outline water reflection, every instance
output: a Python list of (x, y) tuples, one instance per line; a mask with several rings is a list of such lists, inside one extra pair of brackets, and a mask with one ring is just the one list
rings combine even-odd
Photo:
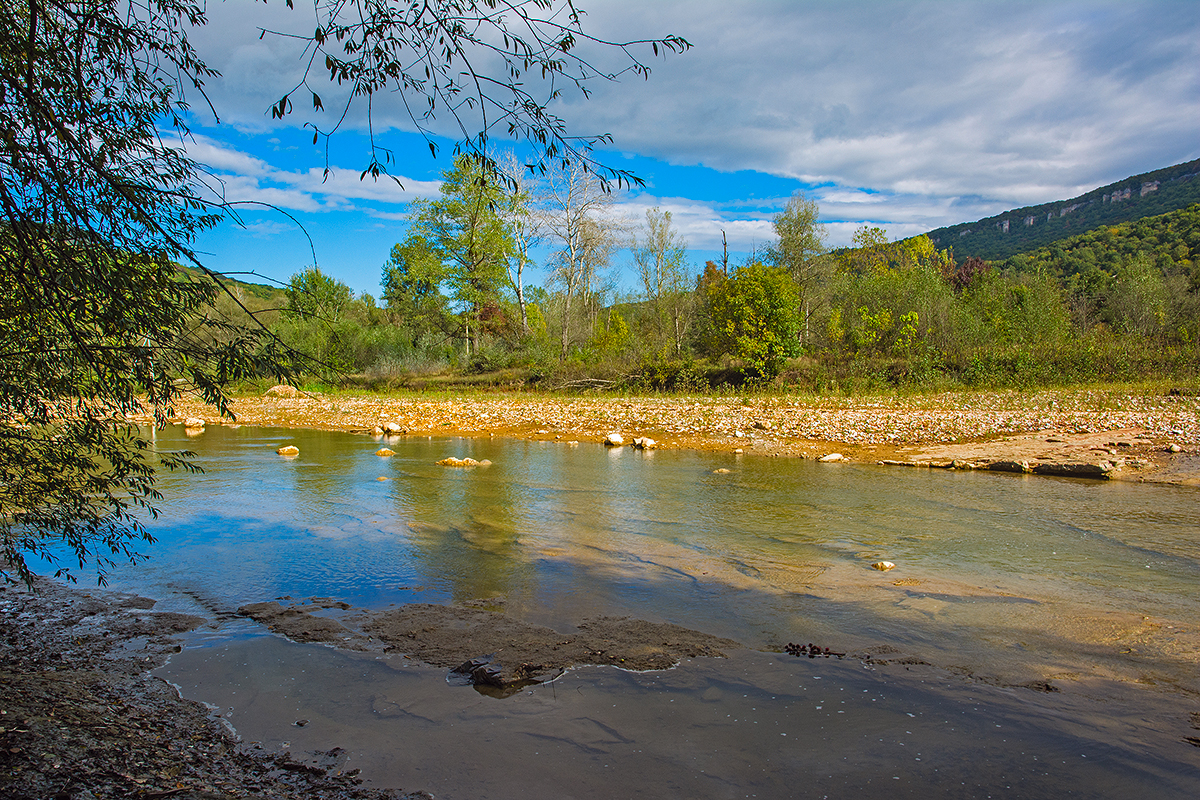
[[(201, 596), (222, 609), (280, 596), (330, 596), (369, 608), (410, 601), (449, 602), (503, 596), (508, 613), (562, 630), (597, 613), (625, 614), (697, 628), (759, 647), (780, 647), (788, 641), (818, 641), (845, 650), (886, 646), (923, 659), (1021, 682), (1077, 674), (1121, 674), (1193, 687), (1200, 634), (1200, 603), (1193, 590), (1200, 576), (1200, 509), (1195, 489), (940, 471), (890, 470), (867, 466), (701, 453), (482, 439), (403, 437), (386, 441), (396, 456), (380, 458), (373, 438), (339, 433), (210, 426), (202, 436), (186, 441), (178, 429), (160, 433), (159, 447), (195, 449), (207, 474), (164, 476), (164, 516), (151, 527), (160, 540), (147, 563), (113, 574), (113, 584), (164, 598)], [(455, 469), (434, 464), (447, 455), (491, 460), (488, 468)], [(285, 443), (299, 446), (300, 457), (282, 460), (274, 450)], [(885, 575), (868, 567), (882, 558), (900, 565)]]

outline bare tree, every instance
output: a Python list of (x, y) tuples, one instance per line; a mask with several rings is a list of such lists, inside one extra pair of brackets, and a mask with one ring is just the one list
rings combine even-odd
[(819, 210), (817, 202), (798, 193), (789, 199), (784, 211), (774, 217), (773, 223), (779, 241), (768, 248), (768, 257), (775, 265), (784, 269), (791, 275), (799, 291), (801, 318), (801, 342), (808, 341), (810, 320), (817, 309), (819, 290), (829, 277), (831, 263), (825, 256), (825, 228), (818, 220)]
[(672, 228), (670, 212), (655, 207), (647, 210), (641, 239), (636, 232), (631, 239), (630, 248), (648, 299), (652, 306), (659, 339), (671, 338), (676, 354), (680, 353), (688, 324), (690, 297), (686, 267), (687, 245)]
[(542, 213), (543, 227), (547, 235), (562, 245), (554, 258), (554, 280), (564, 287), (564, 302), (560, 358), (565, 360), (570, 342), (572, 300), (581, 295), (590, 295), (595, 287), (598, 272), (607, 264), (616, 246), (616, 223), (603, 215), (603, 211), (612, 201), (612, 197), (595, 175), (580, 164), (571, 164), (547, 173)]
[(513, 248), (508, 260), (508, 273), (510, 282), (516, 294), (523, 334), (528, 335), (530, 331), (524, 294), (523, 271), (532, 261), (529, 256), (529, 250), (543, 239), (542, 219), (533, 209), (533, 181), (526, 167), (516, 156), (511, 150), (497, 159), (497, 167), (508, 186), (509, 191), (500, 210), (500, 214), (510, 228)]

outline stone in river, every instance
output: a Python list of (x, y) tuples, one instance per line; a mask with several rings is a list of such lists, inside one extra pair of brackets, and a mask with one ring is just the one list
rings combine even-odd
[(394, 456), (395, 452), (393, 450), (386, 448), (381, 448), (375, 452), (375, 455), (382, 457), (387, 457)]
[(872, 564), (872, 568), (881, 571), (888, 571), (895, 568), (895, 563), (888, 561), (880, 561)]
[(183, 424), (185, 429), (193, 429), (205, 427), (206, 422), (203, 418), (193, 417), (185, 419)]
[(613, 432), (607, 435), (604, 441), (604, 445), (611, 447), (618, 447), (624, 445), (624, 440), (620, 433)]
[(838, 462), (846, 460), (844, 455), (834, 452), (836, 453), (830, 453), (820, 457), (817, 461), (824, 462)]
[(633, 441), (633, 446), (638, 449), (654, 449), (657, 445), (656, 441), (648, 437), (635, 437)]
[(394, 435), (403, 433), (404, 429), (398, 423), (390, 422), (383, 426), (384, 432)]
[(277, 454), (290, 457), (297, 456), (300, 452), (297, 447), (291, 445), (287, 445), (277, 449)]

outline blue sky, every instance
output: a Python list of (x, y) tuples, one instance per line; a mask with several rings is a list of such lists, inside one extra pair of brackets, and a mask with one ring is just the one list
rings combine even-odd
[[(819, 201), (831, 246), (846, 244), (861, 224), (880, 225), (895, 239), (1028, 204), (1065, 198), (1126, 176), (1200, 157), (1200, 8), (1191, 0), (1164, 2), (792, 2), (768, 0), (749, 2), (581, 0), (587, 32), (614, 41), (677, 34), (694, 43), (691, 52), (660, 58), (641, 53), (653, 69), (651, 78), (594, 84), (590, 100), (569, 94), (554, 107), (577, 134), (612, 133), (615, 143), (598, 151), (603, 161), (641, 176), (646, 186), (618, 196), (610, 212), (632, 226), (654, 205), (671, 211), (696, 268), (718, 255), (725, 230), (734, 260), (771, 240), (771, 218), (797, 190)], [(435, 161), (394, 97), (380, 96), (372, 109), (377, 139), (395, 153), (393, 172), (404, 186), (358, 178), (366, 160), (365, 116), (356, 107), (327, 152), (333, 175), (323, 180), (326, 152), (301, 125), (313, 115), (302, 109), (284, 121), (272, 120), (268, 108), (297, 80), (303, 61), (294, 40), (259, 35), (259, 27), (311, 32), (313, 10), (302, 0), (289, 12), (281, 1), (209, 3), (209, 24), (191, 37), (204, 58), (224, 75), (206, 87), (221, 121), (197, 111), (189, 152), (208, 168), (237, 206), (243, 226), (226, 222), (197, 242), (207, 264), (219, 270), (281, 281), (314, 261), (357, 291), (378, 295), (380, 271), (392, 245), (403, 238), (406, 202), (437, 193), (438, 177), (450, 164), (449, 139)], [(614, 267), (619, 286), (634, 288), (624, 252)]]

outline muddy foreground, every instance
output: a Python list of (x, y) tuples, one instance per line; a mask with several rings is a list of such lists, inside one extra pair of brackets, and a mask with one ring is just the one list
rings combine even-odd
[(181, 648), (174, 636), (207, 622), (199, 617), (151, 611), (155, 601), (127, 595), (73, 589), (48, 580), (38, 580), (36, 595), (21, 585), (0, 586), (0, 798), (91, 800), (95, 798), (180, 798), (184, 800), (221, 800), (228, 798), (351, 800), (420, 800), (431, 795), (375, 789), (365, 785), (354, 770), (342, 770), (347, 755), (336, 748), (326, 753), (268, 753), (240, 742), (201, 704), (181, 699), (173, 687), (148, 673)]
[[(1035, 474), (1200, 485), (1200, 396), (1191, 390), (1169, 389), (1156, 393), (1103, 390), (1050, 390), (1039, 392), (966, 392), (929, 395), (852, 398), (803, 396), (725, 397), (612, 397), (501, 393), (443, 397), (341, 393), (328, 395), (303, 394), (290, 387), (275, 387), (263, 395), (238, 397), (232, 405), (237, 424), (385, 433), (389, 429), (403, 435), (503, 436), (535, 440), (602, 442), (609, 433), (620, 433), (628, 446), (637, 437), (650, 437), (657, 448), (683, 448), (785, 457), (822, 458), (837, 454), (847, 461), (930, 468), (980, 469)], [(178, 421), (193, 418), (219, 424), (215, 410), (197, 402), (177, 407)]]

